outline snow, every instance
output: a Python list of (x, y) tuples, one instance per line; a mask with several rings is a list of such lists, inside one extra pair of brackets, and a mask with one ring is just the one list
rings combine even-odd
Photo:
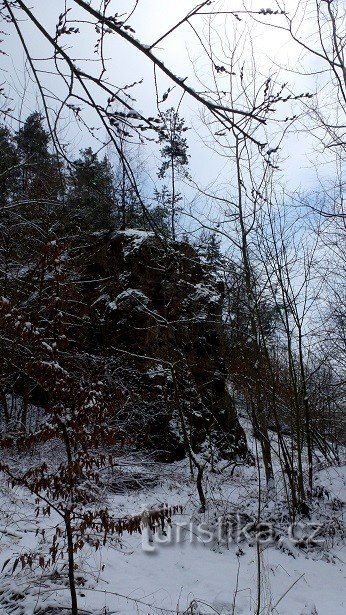
[[(274, 539), (257, 546), (254, 533), (250, 529), (257, 515), (258, 499), (258, 476), (256, 466), (238, 465), (234, 470), (224, 461), (218, 464), (219, 473), (206, 472), (204, 486), (209, 504), (205, 513), (200, 512), (195, 483), (191, 477), (187, 460), (170, 464), (160, 464), (137, 453), (117, 457), (114, 472), (105, 483), (104, 498), (115, 519), (142, 513), (147, 509), (156, 509), (167, 503), (172, 506), (183, 505), (183, 513), (172, 515), (172, 525), (152, 535), (146, 530), (139, 534), (110, 537), (105, 546), (97, 550), (88, 544), (78, 554), (78, 597), (81, 613), (135, 615), (181, 614), (216, 615), (256, 614), (258, 557), (261, 569), (261, 615), (340, 615), (346, 612), (345, 558), (346, 548), (343, 539), (344, 512), (346, 497), (346, 466), (323, 467), (315, 473), (315, 484), (321, 488), (311, 512), (311, 520), (304, 523), (323, 524), (325, 533), (318, 537), (322, 542), (301, 547), (291, 539), (280, 496), (280, 471), (276, 468), (274, 489), (269, 493), (261, 492), (261, 520), (274, 519)], [(63, 607), (68, 608), (69, 598), (66, 582), (66, 569), (60, 561), (55, 568), (42, 569), (38, 566), (12, 569), (15, 557), (33, 551), (47, 557), (51, 536), (60, 520), (53, 511), (51, 517), (35, 517), (35, 506), (33, 498), (17, 487), (13, 490), (0, 480), (0, 569), (11, 558), (1, 574), (0, 613), (19, 615), (33, 615), (39, 607), (55, 613), (63, 613)], [(228, 513), (249, 530), (231, 534), (227, 538), (219, 529), (218, 518)], [(250, 448), (256, 447), (248, 422), (243, 419)], [(7, 610), (6, 601), (16, 594), (20, 595), (14, 608)], [(132, 476), (139, 489), (129, 489)], [(157, 364), (152, 373), (160, 373), (162, 366)], [(47, 456), (51, 444), (40, 453)], [(59, 454), (54, 450), (51, 454), (57, 459)], [(271, 445), (275, 447), (275, 433)]]
[(153, 232), (135, 229), (129, 229), (124, 231), (116, 231), (114, 237), (122, 236), (129, 241), (123, 246), (125, 258), (131, 254), (140, 248), (143, 243), (150, 237), (154, 237), (155, 236)]
[(157, 363), (146, 372), (150, 379), (151, 378), (164, 377), (170, 380), (171, 378), (171, 370), (167, 369), (167, 367), (165, 368), (161, 363)]
[(126, 303), (127, 300), (135, 301), (145, 306), (149, 303), (149, 298), (143, 293), (139, 290), (130, 288), (125, 290), (118, 295), (115, 300), (109, 302), (108, 307), (113, 311), (117, 310), (122, 304)]
[(199, 283), (195, 285), (195, 289), (192, 295), (193, 301), (200, 301), (212, 303), (220, 303), (220, 294), (215, 291), (215, 289), (204, 284)]
[(42, 346), (47, 350), (50, 352), (53, 352), (53, 350), (52, 346), (47, 343), (43, 341), (42, 342)]
[(153, 236), (154, 234), (153, 232), (137, 229), (130, 229), (122, 231), (117, 231), (117, 233), (119, 233), (127, 237), (138, 237), (144, 239), (148, 238), (148, 236)]
[[(184, 514), (173, 516), (173, 530), (185, 522), (187, 529), (179, 532), (179, 540), (164, 544), (165, 536), (154, 537), (154, 551), (143, 550), (143, 537), (137, 534), (111, 540), (98, 552), (88, 546), (80, 553), (77, 576), (85, 580), (79, 588), (79, 606), (90, 613), (119, 613), (123, 615), (165, 613), (184, 613), (192, 603), (196, 605), (195, 613), (227, 615), (255, 613), (257, 590), (257, 550), (255, 545), (246, 541), (218, 547), (200, 542), (189, 530), (190, 513), (197, 505), (194, 485), (189, 477), (188, 464), (184, 461), (169, 466), (153, 464), (148, 468), (161, 474), (160, 483), (150, 488), (111, 495), (109, 504), (115, 516), (124, 516), (167, 502), (184, 504)], [(262, 572), (261, 586), (263, 613), (285, 615), (342, 615), (345, 611), (346, 603), (344, 562), (346, 554), (344, 545), (337, 544), (329, 561), (308, 552), (300, 553), (293, 545), (292, 554), (264, 544), (260, 555)], [(48, 549), (48, 540), (36, 535), (37, 529), (45, 525), (47, 538), (57, 520), (53, 517), (48, 519), (35, 518), (28, 497), (19, 489), (11, 490), (3, 485), (0, 501), (0, 568), (13, 553), (18, 554), (38, 549), (43, 552)], [(60, 578), (54, 582), (45, 570), (20, 570), (20, 565), (11, 575), (12, 561), (3, 572), (3, 589), (6, 596), (10, 590), (18, 592), (21, 587), (23, 610), (9, 612), (32, 615), (37, 604), (48, 606), (68, 604), (68, 594)], [(245, 498), (254, 504), (257, 485), (255, 468), (241, 466), (233, 476), (225, 475), (218, 486), (216, 477), (208, 476), (208, 495), (233, 505), (241, 505)], [(346, 467), (336, 467), (320, 471), (318, 478), (337, 498), (345, 493)], [(132, 468), (137, 471), (145, 467), (139, 463)], [(208, 521), (208, 511), (199, 518)], [(131, 471), (131, 462), (127, 469)]]

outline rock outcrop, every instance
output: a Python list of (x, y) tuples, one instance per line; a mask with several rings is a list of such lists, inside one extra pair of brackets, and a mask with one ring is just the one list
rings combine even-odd
[(93, 236), (84, 264), (81, 282), (85, 279), (84, 294), (90, 307), (90, 329), (89, 350), (104, 348), (109, 356), (110, 377), (116, 378), (126, 390), (126, 404), (116, 418), (141, 446), (151, 448), (156, 457), (166, 461), (182, 458), (187, 450), (182, 427), (182, 420), (193, 448), (197, 451), (209, 447), (220, 450), (225, 457), (245, 456), (247, 452), (246, 439), (238, 420), (233, 402), (226, 388), (225, 352), (222, 317), (222, 286), (204, 265), (193, 247), (187, 242), (164, 242), (152, 233), (138, 230), (129, 230)]

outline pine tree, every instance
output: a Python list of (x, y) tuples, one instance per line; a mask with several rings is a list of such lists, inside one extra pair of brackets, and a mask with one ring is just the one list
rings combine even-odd
[(106, 156), (101, 161), (90, 147), (81, 151), (81, 158), (77, 159), (70, 171), (70, 190), (68, 198), (69, 214), (78, 226), (82, 229), (88, 231), (95, 231), (107, 229), (114, 225), (115, 217), (115, 202), (114, 179), (113, 172)]
[(184, 120), (180, 118), (178, 112), (171, 108), (162, 115), (163, 125), (159, 133), (159, 143), (164, 144), (161, 150), (161, 154), (163, 162), (158, 172), (158, 177), (163, 180), (169, 173), (171, 185), (169, 199), (166, 199), (171, 211), (171, 231), (173, 240), (176, 240), (176, 217), (178, 212), (177, 206), (181, 199), (181, 195), (177, 190), (176, 182), (178, 175), (188, 178), (188, 173), (187, 169), (189, 157), (188, 153), (188, 145), (184, 134), (188, 129), (185, 125)]
[(198, 239), (196, 246), (199, 254), (203, 259), (206, 263), (211, 271), (216, 274), (221, 271), (224, 264), (224, 257), (221, 250), (221, 240), (217, 233), (213, 232), (203, 231)]
[(13, 201), (14, 196), (16, 192), (16, 186), (18, 181), (19, 165), (16, 149), (12, 134), (8, 128), (4, 126), (0, 126), (0, 229), (0, 278), (2, 293), (6, 290), (11, 274), (11, 268), (15, 254), (15, 247), (18, 237), (16, 237), (15, 211), (9, 206)]
[(170, 213), (170, 193), (166, 185), (164, 185), (161, 190), (155, 189), (154, 194), (154, 203), (153, 207), (149, 211), (150, 215), (156, 227), (167, 237), (171, 236)]
[(61, 181), (59, 165), (55, 157), (50, 153), (49, 149), (51, 142), (51, 137), (44, 127), (43, 123), (43, 119), (40, 113), (34, 111), (26, 120), (15, 136), (15, 140), (17, 145), (17, 155), (21, 165), (20, 178), (20, 183), (18, 192), (18, 196), (23, 199), (31, 200), (52, 200), (57, 199), (61, 188)]
[(4, 205), (13, 193), (18, 175), (19, 171), (18, 166), (18, 157), (13, 137), (9, 129), (4, 126), (0, 126), (0, 150), (1, 154), (0, 159), (0, 208)]
[[(4, 280), (5, 285), (11, 284), (12, 292), (28, 294), (28, 287), (24, 288), (22, 277), (23, 267), (36, 273), (36, 281), (41, 278), (44, 267), (44, 247), (62, 233), (61, 216), (63, 193), (63, 167), (57, 156), (50, 151), (52, 138), (45, 128), (42, 116), (37, 112), (33, 112), (26, 120), (12, 138), (6, 129), (1, 133), (8, 152), (6, 167), (14, 160), (13, 170), (9, 178), (11, 186), (7, 188), (7, 197), (11, 199), (11, 208), (2, 221), (1, 261), (3, 262)], [(38, 284), (42, 286), (42, 279)]]

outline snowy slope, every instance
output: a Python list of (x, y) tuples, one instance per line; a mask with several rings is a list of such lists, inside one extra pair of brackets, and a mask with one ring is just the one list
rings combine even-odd
[[(256, 612), (258, 555), (255, 540), (241, 538), (227, 544), (213, 540), (207, 544), (196, 539), (197, 522), (205, 522), (205, 527), (211, 527), (215, 510), (236, 510), (250, 517), (256, 513), (257, 471), (254, 467), (237, 467), (232, 477), (227, 469), (222, 475), (212, 474), (206, 477), (205, 485), (210, 505), (205, 514), (199, 513), (194, 484), (189, 475), (187, 463), (182, 462), (172, 465), (141, 467), (146, 475), (155, 472), (156, 483), (153, 487), (109, 495), (109, 505), (114, 515), (121, 517), (130, 513), (137, 513), (148, 507), (155, 507), (165, 502), (184, 505), (184, 514), (173, 516), (173, 544), (157, 544), (168, 537), (154, 537), (151, 543), (138, 534), (114, 539), (98, 551), (88, 546), (82, 552), (76, 574), (79, 584), (79, 603), (82, 613), (119, 613), (123, 615), (165, 613), (189, 613), (248, 614)], [(318, 548), (299, 549), (294, 544), (281, 551), (275, 541), (261, 547), (261, 613), (274, 613), (282, 615), (342, 615), (346, 606), (345, 561), (346, 551), (337, 531), (334, 538)], [(66, 583), (66, 569), (59, 567), (59, 573), (38, 568), (11, 571), (14, 555), (34, 550), (46, 553), (49, 547), (49, 533), (58, 519), (35, 518), (31, 499), (19, 489), (14, 491), (4, 485), (1, 492), (0, 565), (12, 556), (2, 574), (1, 613), (31, 615), (37, 612), (63, 612), (60, 607), (55, 611), (46, 609), (69, 604)], [(316, 478), (329, 495), (317, 504), (325, 517), (328, 513), (328, 505), (332, 500), (345, 501), (346, 468), (336, 467), (322, 470)], [(274, 517), (279, 511), (275, 503), (266, 502), (264, 508)], [(36, 535), (36, 528), (46, 527), (45, 539)], [(189, 524), (191, 514), (196, 521), (191, 530)], [(177, 534), (176, 526), (185, 523), (184, 529)], [(342, 521), (342, 508), (335, 515)], [(139, 464), (132, 469), (138, 473), (141, 468)]]

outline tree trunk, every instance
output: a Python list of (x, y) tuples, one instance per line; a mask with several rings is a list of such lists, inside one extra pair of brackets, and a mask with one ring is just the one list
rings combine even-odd
[(74, 571), (74, 559), (73, 540), (73, 536), (70, 517), (70, 513), (66, 511), (65, 516), (65, 524), (67, 540), (68, 548), (68, 571), (69, 585), (71, 600), (71, 611), (72, 615), (78, 615), (78, 607), (76, 589)]
[(10, 419), (10, 415), (8, 407), (8, 405), (5, 392), (4, 389), (1, 389), (1, 398), (3, 406), (4, 416), (6, 424), (7, 426), (9, 423)]

